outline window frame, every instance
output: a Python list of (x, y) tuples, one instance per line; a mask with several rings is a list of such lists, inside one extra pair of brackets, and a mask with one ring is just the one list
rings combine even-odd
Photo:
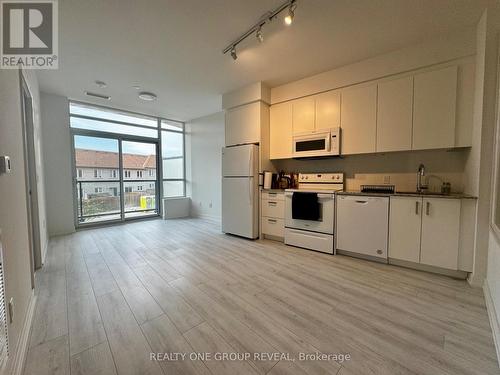
[[(165, 133), (173, 133), (182, 134), (182, 148), (183, 170), (183, 178), (165, 178), (163, 175), (163, 161), (167, 159), (172, 159), (164, 157), (160, 150), (161, 160), (160, 177), (162, 197), (164, 199), (175, 198), (179, 198), (186, 197), (186, 184), (186, 142), (185, 123), (168, 119), (161, 118), (159, 121), (159, 141), (160, 149), (162, 148), (162, 135)], [(173, 181), (171, 182), (179, 181), (183, 181), (183, 194), (176, 196), (170, 196), (166, 197), (163, 186), (166, 181)], [(163, 120), (176, 122), (182, 125), (182, 130), (176, 130), (163, 128), (161, 122)]]
[(500, 76), (497, 80), (496, 99), (496, 103), (495, 124), (494, 135), (493, 172), (491, 187), (492, 186), (491, 192), (490, 211), (490, 226), (498, 241), (500, 241), (500, 206), (500, 182)]
[[(70, 121), (68, 123), (72, 139), (73, 168), (73, 175), (76, 181), (78, 174), (75, 176), (76, 167), (75, 162), (75, 150), (73, 140), (75, 135), (93, 136), (97, 137), (126, 139), (134, 141), (155, 143), (158, 145), (157, 156), (157, 173), (152, 175), (158, 183), (157, 194), (158, 199), (157, 210), (158, 217), (162, 215), (163, 205), (159, 202), (163, 199), (186, 197), (187, 188), (186, 171), (186, 127), (184, 121), (177, 120), (136, 112), (129, 111), (76, 100), (70, 100), (68, 104), (68, 109)], [(163, 178), (163, 175), (162, 132), (182, 134), (182, 157), (183, 161), (182, 170), (183, 177), (173, 179)], [(149, 130), (154, 129), (157, 133), (157, 137), (131, 135), (126, 133), (119, 133), (88, 129), (71, 126), (71, 117), (78, 117), (78, 118), (124, 125)], [(71, 113), (71, 104), (78, 104), (121, 114), (127, 114), (155, 119), (156, 123), (156, 129), (155, 127), (108, 119)], [(182, 195), (170, 196), (165, 196), (164, 185), (164, 181), (178, 181), (182, 182)], [(74, 189), (74, 195), (75, 227), (92, 225), (88, 224), (81, 225), (78, 220), (78, 192)], [(169, 129), (162, 128), (162, 121), (179, 124), (179, 130)], [(123, 170), (123, 178), (119, 172), (116, 176), (123, 182), (126, 178), (131, 179), (132, 171)], [(102, 172), (98, 173), (98, 178), (102, 179)], [(127, 220), (133, 220), (133, 218), (128, 218)]]

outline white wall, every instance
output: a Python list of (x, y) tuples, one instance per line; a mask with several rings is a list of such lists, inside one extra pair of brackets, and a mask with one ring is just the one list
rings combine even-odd
[(271, 104), (273, 104), (321, 92), (344, 87), (418, 69), (461, 58), (475, 54), (475, 40), (476, 36), (474, 28), (469, 28), (461, 32), (442, 35), (427, 41), (365, 60), (282, 85), (271, 89)]
[[(12, 173), (0, 176), (0, 218), (1, 240), (3, 246), (6, 294), (6, 301), (13, 297), (15, 308), (15, 315), (14, 320), (8, 327), (11, 353), (10, 362), (14, 358), (20, 335), (25, 319), (32, 293), (31, 285), (30, 256), (26, 192), (25, 163), (23, 149), (23, 139), (21, 111), (19, 71), (0, 69), (0, 146), (1, 154), (11, 156)], [(35, 75), (29, 73), (26, 77), (28, 86), (32, 91), (35, 116), (38, 108), (38, 88)], [(42, 171), (38, 171), (39, 182), (43, 181)], [(44, 205), (42, 195), (40, 205), (42, 212)], [(36, 117), (35, 122), (39, 123)], [(43, 189), (39, 192), (43, 193)], [(39, 221), (43, 222), (43, 218)]]
[(491, 8), (485, 11), (477, 27), (476, 82), (473, 129), (473, 145), (466, 167), (467, 175), (473, 176), (469, 180), (470, 192), (478, 196), (478, 201), (476, 214), (475, 247), (473, 272), (469, 279), (474, 286), (483, 286), (486, 275), (487, 266), (491, 200), (491, 178), (493, 163), (494, 130), (495, 124), (496, 108), (498, 53), (498, 28), (499, 10)]
[(500, 241), (494, 232), (490, 228), (489, 237), (489, 245), (487, 269), (487, 279), (485, 284), (486, 298), (488, 303), (488, 310), (496, 346), (498, 358), (500, 362)]
[(74, 219), (74, 211), (72, 179), (72, 156), (69, 123), (69, 105), (66, 97), (45, 93), (41, 93), (42, 137), (44, 152), (44, 161), (46, 186), (47, 222), (48, 231), (51, 236), (75, 232)]
[(224, 112), (214, 114), (189, 121), (186, 125), (187, 150), (186, 151), (188, 170), (187, 178), (188, 186), (188, 192), (191, 196), (192, 201), (191, 212), (192, 216), (208, 217), (220, 219), (221, 215), (221, 150), (224, 145)]

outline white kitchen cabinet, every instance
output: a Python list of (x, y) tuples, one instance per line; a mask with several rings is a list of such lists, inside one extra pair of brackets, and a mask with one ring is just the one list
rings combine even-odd
[(458, 270), (458, 258), (460, 222), (460, 213), (461, 203), (459, 199), (425, 198), (423, 200), (422, 227), (421, 254), (420, 263), (448, 269)]
[(450, 148), (455, 146), (456, 111), (457, 91), (457, 66), (453, 66), (446, 68), (414, 75), (414, 100), (413, 123), (413, 140), (412, 149), (423, 149)]
[(341, 103), (341, 95), (340, 90), (334, 90), (319, 94), (315, 96), (315, 130), (323, 130), (338, 127), (340, 127)]
[(310, 132), (315, 130), (315, 101), (314, 97), (307, 97), (292, 101), (292, 120), (293, 132), (294, 134), (306, 132)]
[(419, 263), (420, 259), (420, 245), (421, 231), (422, 209), (422, 198), (418, 197), (391, 197), (390, 202), (390, 208), (389, 253), (389, 258)]
[(376, 151), (376, 133), (377, 89), (376, 85), (348, 88), (342, 92), (341, 111), (342, 115), (341, 122), (342, 133), (341, 142), (341, 154), (354, 154), (371, 153)]
[(225, 116), (225, 142), (226, 146), (231, 146), (240, 144), (257, 143), (261, 142), (261, 136), (260, 132), (261, 126), (261, 102), (256, 102), (247, 104), (227, 110)]
[(275, 159), (292, 158), (292, 102), (285, 102), (271, 106), (270, 111), (270, 159)]
[(280, 191), (263, 191), (261, 195), (262, 198), (261, 203), (261, 230), (264, 237), (269, 236), (273, 239), (283, 239), (285, 227), (284, 221), (285, 211), (284, 192)]
[(449, 198), (405, 197), (391, 197), (390, 202), (389, 259), (408, 261), (451, 270), (458, 270), (459, 242), (460, 234), (461, 200)]
[(410, 150), (412, 146), (412, 132), (413, 92), (413, 77), (405, 77), (398, 79), (379, 83), (378, 88), (377, 107), (376, 152), (382, 152)]

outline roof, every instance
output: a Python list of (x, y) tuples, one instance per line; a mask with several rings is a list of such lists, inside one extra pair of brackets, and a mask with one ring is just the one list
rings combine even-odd
[[(119, 164), (119, 160), (118, 153), (105, 151), (101, 151), (82, 149), (75, 149), (76, 167), (103, 168), (118, 168)], [(131, 154), (123, 153), (123, 169), (156, 169), (156, 155), (149, 155)]]

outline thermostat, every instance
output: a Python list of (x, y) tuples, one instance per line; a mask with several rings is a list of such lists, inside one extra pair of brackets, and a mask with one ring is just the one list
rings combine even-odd
[(4, 174), (12, 172), (11, 171), (11, 164), (10, 157), (8, 156), (0, 156), (0, 174)]

